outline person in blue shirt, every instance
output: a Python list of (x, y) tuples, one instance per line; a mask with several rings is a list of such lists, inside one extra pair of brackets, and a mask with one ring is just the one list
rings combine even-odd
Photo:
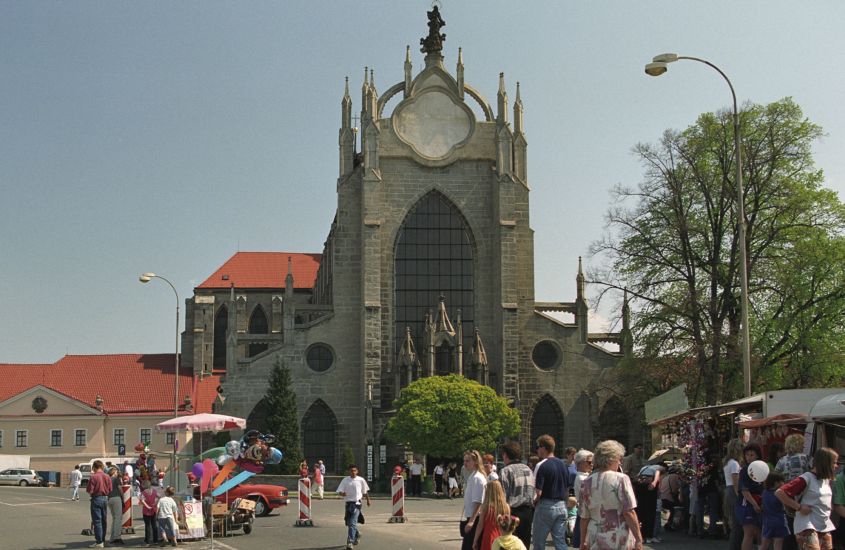
[(546, 538), (550, 532), (556, 550), (567, 550), (566, 536), (567, 516), (566, 500), (569, 496), (569, 472), (567, 464), (562, 460), (554, 456), (555, 442), (551, 435), (545, 434), (537, 439), (537, 454), (543, 461), (538, 468), (535, 480), (535, 510), (532, 527), (532, 538), (534, 550), (544, 550)]

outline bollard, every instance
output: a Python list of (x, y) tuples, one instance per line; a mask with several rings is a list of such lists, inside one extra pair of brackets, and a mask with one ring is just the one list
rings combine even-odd
[(122, 485), (121, 489), (123, 501), (122, 516), (122, 534), (135, 534), (135, 531), (132, 525), (132, 498), (131, 493), (132, 485)]
[(402, 523), (406, 522), (406, 517), (404, 513), (404, 478), (400, 475), (394, 475), (391, 480), (392, 511), (392, 515), (389, 519), (389, 523)]
[(310, 479), (306, 477), (302, 477), (299, 481), (298, 487), (299, 493), (299, 517), (296, 521), (295, 526), (300, 527), (309, 526), (313, 526), (313, 522), (311, 516), (311, 500)]

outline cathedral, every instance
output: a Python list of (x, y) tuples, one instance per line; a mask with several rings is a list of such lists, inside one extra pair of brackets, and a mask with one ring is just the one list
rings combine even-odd
[(215, 411), (261, 421), (269, 374), (277, 360), (289, 368), (297, 397), (303, 453), (311, 463), (320, 457), (331, 471), (341, 471), (343, 453), (350, 448), (359, 463), (366, 463), (369, 444), (381, 449), (381, 462), (393, 463), (403, 450), (386, 441), (382, 432), (394, 411), (391, 404), (404, 386), (422, 377), (456, 373), (490, 386), (509, 400), (521, 415), (523, 448), (540, 434), (551, 433), (561, 445), (590, 446), (603, 436), (628, 440), (625, 406), (606, 392), (620, 359), (632, 348), (626, 313), (619, 333), (590, 333), (582, 262), (577, 263), (577, 294), (572, 302), (535, 302), (533, 232), (530, 225), (527, 144), (519, 83), (511, 102), (502, 73), (493, 105), (465, 79), (460, 49), (451, 74), (443, 62), (441, 27), (445, 25), (436, 7), (429, 13), (428, 34), (420, 40), (425, 65), (415, 72), (408, 46), (404, 63), (404, 79), (379, 92), (372, 72), (364, 69), (360, 116), (354, 116), (348, 80), (341, 100), (336, 212), (321, 253), (238, 252), (195, 289), (188, 302), (182, 357), (196, 377), (220, 377)]

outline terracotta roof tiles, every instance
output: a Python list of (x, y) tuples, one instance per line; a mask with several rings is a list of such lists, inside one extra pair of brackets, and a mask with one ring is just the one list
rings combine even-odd
[(237, 252), (201, 284), (196, 289), (229, 289), (232, 285), (236, 289), (263, 288), (284, 288), (288, 267), (288, 260), (290, 257), (294, 288), (309, 289), (313, 287), (321, 259), (321, 254), (276, 252)]

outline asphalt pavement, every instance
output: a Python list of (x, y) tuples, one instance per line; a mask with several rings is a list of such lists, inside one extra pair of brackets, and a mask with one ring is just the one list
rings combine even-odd
[[(39, 549), (49, 550), (87, 548), (93, 541), (93, 537), (81, 535), (81, 531), (90, 525), (88, 496), (83, 494), (80, 501), (71, 501), (66, 488), (4, 487), (0, 488), (0, 549), (18, 550)], [(460, 499), (410, 498), (406, 500), (407, 523), (390, 523), (391, 503), (389, 497), (375, 497), (370, 508), (364, 507), (366, 522), (361, 528), (362, 536), (358, 550), (458, 550), (460, 546), (458, 527), (462, 504)], [(340, 499), (313, 500), (313, 527), (296, 527), (298, 501), (294, 498), (288, 507), (256, 519), (252, 533), (248, 535), (238, 532), (222, 539), (214, 538), (213, 547), (223, 550), (339, 550), (345, 547), (346, 529), (343, 523), (343, 504)], [(728, 546), (726, 541), (703, 540), (676, 533), (667, 533), (663, 543), (646, 547), (655, 550), (714, 550)], [(133, 522), (136, 533), (123, 535), (127, 547), (143, 547), (143, 523), (139, 510), (135, 509)], [(204, 550), (213, 548), (211, 540), (185, 542), (184, 547), (191, 550)]]

